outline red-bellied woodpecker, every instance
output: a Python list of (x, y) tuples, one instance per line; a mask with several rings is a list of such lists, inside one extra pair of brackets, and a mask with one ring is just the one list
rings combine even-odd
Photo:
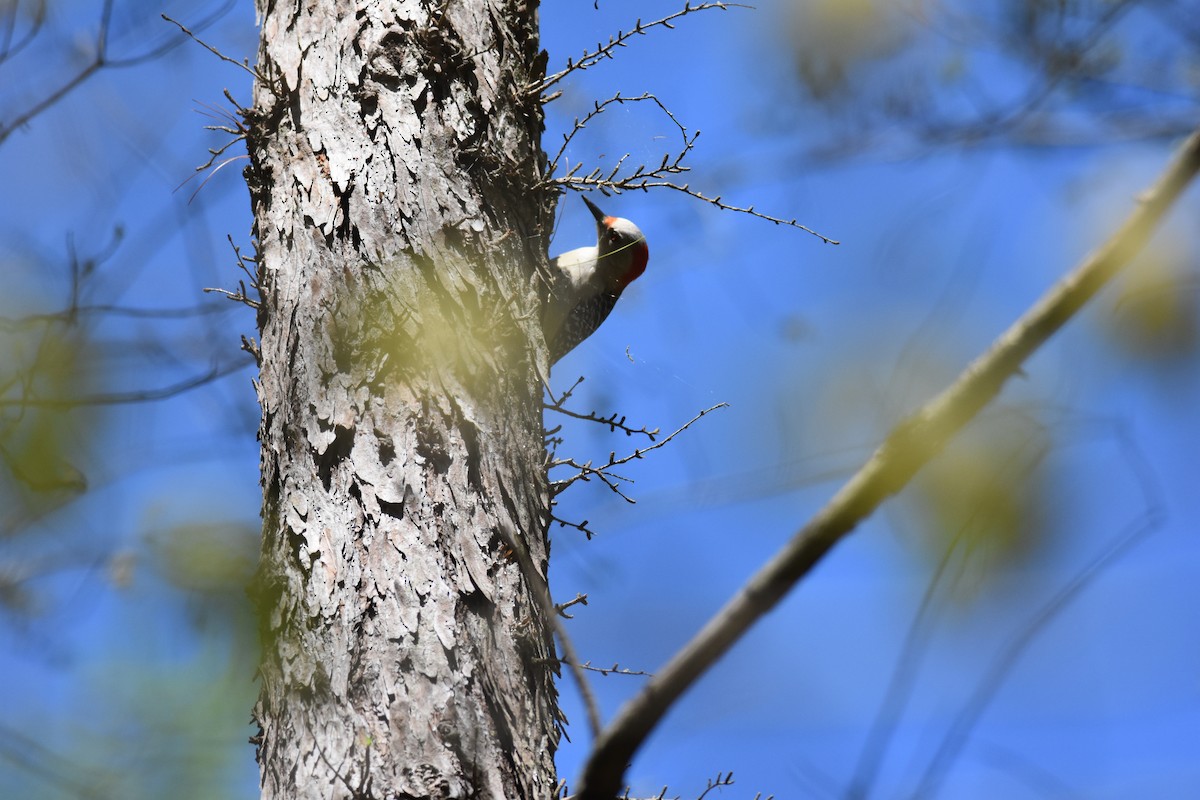
[(607, 216), (584, 196), (584, 201), (597, 221), (598, 245), (571, 250), (552, 259), (552, 284), (549, 298), (542, 317), (544, 335), (548, 345), (551, 365), (556, 362), (595, 331), (611, 312), (624, 289), (645, 271), (648, 259), (648, 249), (644, 235), (636, 225), (627, 219)]

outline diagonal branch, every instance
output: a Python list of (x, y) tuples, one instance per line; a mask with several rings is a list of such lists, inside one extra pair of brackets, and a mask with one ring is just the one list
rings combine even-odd
[(172, 24), (179, 28), (182, 33), (196, 42), (223, 61), (238, 67), (245, 71), (256, 80), (270, 87), (270, 82), (254, 68), (250, 67), (247, 60), (239, 61), (228, 56), (221, 52), (214, 46), (202, 40), (192, 31), (176, 20), (163, 12), (160, 16), (163, 20)]
[(948, 769), (969, 739), (972, 730), (1027, 648), (1042, 630), (1049, 624), (1112, 563), (1123, 556), (1162, 526), (1167, 514), (1159, 490), (1150, 474), (1151, 470), (1138, 448), (1134, 446), (1126, 432), (1118, 430), (1118, 441), (1122, 456), (1130, 467), (1145, 499), (1144, 511), (1115, 537), (1069, 581), (1044, 603), (1027, 623), (1011, 637), (979, 680), (967, 702), (956, 716), (927, 766), (912, 797), (936, 797)]
[(735, 206), (723, 200), (722, 195), (708, 196), (686, 184), (680, 184), (671, 180), (660, 178), (659, 173), (666, 174), (668, 166), (672, 167), (671, 172), (689, 172), (691, 167), (679, 167), (677, 162), (670, 165), (664, 160), (662, 167), (652, 170), (647, 169), (644, 165), (628, 175), (618, 177), (615, 170), (607, 177), (602, 176), (598, 169), (585, 176), (569, 174), (551, 181), (560, 185), (578, 188), (590, 187), (614, 194), (636, 190), (647, 191), (653, 188), (665, 188), (677, 191), (714, 206), (721, 210), (747, 214), (774, 224), (795, 228), (817, 237), (827, 244), (840, 245), (840, 241), (822, 234), (798, 222), (796, 218), (791, 219), (765, 214), (756, 210), (753, 205), (746, 207)]
[(0, 64), (14, 57), (28, 46), (37, 36), (44, 25), (47, 15), (46, 0), (42, 0), (30, 11), (24, 12), (29, 26), (22, 36), (14, 42), (13, 38), (18, 24), (18, 14), (21, 10), (18, 2), (10, 2), (6, 4), (6, 18), (2, 24), (3, 32), (0, 36)]
[(660, 19), (645, 24), (638, 18), (633, 29), (627, 32), (620, 31), (609, 39), (608, 43), (603, 45), (598, 44), (594, 51), (586, 51), (576, 62), (569, 59), (565, 68), (549, 76), (531, 88), (531, 93), (543, 93), (573, 72), (585, 70), (607, 58), (614, 58), (613, 52), (618, 48), (627, 46), (627, 42), (635, 36), (645, 35), (647, 30), (661, 26), (673, 29), (672, 21), (692, 13), (713, 9), (727, 10), (732, 7), (749, 9), (754, 7), (744, 4), (720, 2), (706, 2), (693, 6), (689, 0), (683, 9)]
[[(824, 243), (836, 245), (840, 242), (799, 223), (795, 217), (790, 219), (762, 213), (752, 206), (742, 207), (725, 202), (721, 195), (709, 196), (685, 183), (678, 182), (674, 177), (692, 171), (683, 161), (695, 146), (701, 131), (690, 132), (658, 97), (648, 92), (630, 98), (618, 93), (602, 101), (595, 101), (591, 110), (573, 123), (571, 131), (563, 135), (563, 142), (549, 163), (542, 180), (536, 188), (548, 186), (569, 187), (580, 190), (595, 188), (607, 195), (637, 190), (648, 191), (653, 188), (665, 188), (680, 192), (722, 210), (745, 214), (776, 224), (798, 229), (820, 238)], [(646, 102), (654, 104), (678, 129), (681, 136), (680, 149), (673, 154), (663, 154), (661, 162), (652, 166), (643, 163), (634, 168), (625, 166), (631, 154), (625, 152), (608, 171), (595, 166), (589, 173), (579, 174), (585, 163), (581, 161), (572, 166), (568, 158), (563, 175), (555, 177), (568, 146), (596, 118), (615, 105)]]
[(610, 489), (631, 504), (636, 502), (621, 491), (619, 482), (633, 483), (632, 479), (613, 473), (611, 469), (642, 458), (645, 454), (663, 447), (701, 418), (718, 409), (728, 407), (728, 403), (721, 402), (700, 412), (678, 429), (662, 440), (642, 448), (636, 449), (627, 455), (619, 458), (612, 451), (604, 464), (595, 467), (591, 461), (582, 464), (572, 459), (554, 459), (547, 465), (548, 469), (563, 466), (568, 466), (578, 471), (567, 479), (553, 482), (550, 487), (552, 496), (556, 496), (577, 481), (588, 481), (592, 477), (598, 478)]
[[(682, 140), (681, 148), (675, 156), (664, 155), (661, 166), (648, 171), (644, 164), (633, 173), (635, 177), (656, 178), (690, 171), (690, 167), (682, 165), (682, 161), (693, 148), (700, 131), (689, 134), (688, 130), (657, 96), (647, 92), (637, 96), (627, 97), (618, 92), (604, 101), (595, 101), (592, 109), (581, 118), (576, 118), (570, 132), (563, 135), (563, 142), (546, 169), (545, 177), (539, 186), (555, 183), (566, 183), (584, 166), (582, 161), (569, 169), (563, 178), (551, 179), (572, 140), (593, 120), (605, 112), (610, 106), (647, 102), (653, 103), (679, 130)], [(599, 179), (612, 183), (617, 181), (620, 172), (630, 154), (626, 153), (605, 177), (598, 166), (586, 178), (594, 184)]]
[(790, 540), (621, 711), (596, 741), (580, 780), (578, 800), (600, 800), (618, 794), (626, 767), (639, 747), (680, 695), (823, 558), (835, 544), (890, 496), (900, 491), (923, 465), (939, 453), (947, 442), (999, 393), (1007, 379), (1131, 260), (1200, 169), (1200, 131), (1195, 130), (1157, 181), (1140, 199), (1139, 204), (1111, 238), (1058, 283), (959, 375), (955, 382), (908, 419), (897, 425), (870, 459), (814, 517)]
[[(97, 32), (93, 41), (94, 55), (76, 74), (8, 122), (0, 122), (0, 145), (4, 142), (10, 135), (56, 104), (103, 69), (124, 68), (139, 65), (159, 57), (185, 41), (184, 37), (173, 37), (165, 42), (144, 52), (124, 58), (114, 58), (110, 56), (108, 47), (114, 0), (103, 0)], [(224, 4), (194, 27), (199, 31), (207, 27), (227, 13), (234, 5), (233, 0), (227, 0)], [(185, 34), (192, 35), (190, 31), (184, 30)]]
[(1143, 541), (1162, 524), (1165, 515), (1161, 509), (1153, 509), (1135, 521), (1112, 541), (1065, 585), (1041, 606), (1026, 626), (1011, 637), (979, 680), (965, 705), (955, 717), (922, 775), (917, 787), (909, 797), (915, 798), (932, 797), (937, 795), (950, 765), (969, 740), (971, 731), (1028, 647), (1042, 630), (1048, 625), (1112, 563), (1123, 556)]
[(607, 416), (601, 416), (595, 411), (585, 414), (573, 411), (565, 408), (546, 404), (545, 409), (559, 413), (574, 419), (593, 422), (609, 427), (611, 433), (620, 430), (630, 437), (635, 434), (644, 435), (653, 443), (660, 432), (660, 428), (650, 429), (644, 425), (635, 429), (632, 424), (627, 423), (627, 416), (614, 412)]
[[(572, 387), (565, 392), (560, 398), (555, 399), (550, 391), (552, 403), (543, 403), (543, 409), (553, 411), (575, 419), (593, 422), (608, 426), (611, 433), (621, 429), (628, 437), (637, 434), (647, 436), (652, 443), (660, 433), (660, 428), (650, 429), (644, 425), (639, 428), (635, 428), (626, 421), (627, 417), (621, 414), (619, 420), (617, 411), (608, 416), (601, 416), (595, 411), (585, 414), (573, 411), (565, 408), (566, 401), (572, 396), (574, 391), (584, 379), (582, 375)], [(561, 426), (551, 431), (547, 431), (547, 436), (557, 432)]]
[(104, 393), (74, 397), (41, 397), (30, 395), (10, 399), (0, 397), (0, 407), (69, 409), (92, 406), (125, 405), (154, 402), (175, 397), (196, 388), (226, 377), (250, 365), (251, 361), (243, 361), (239, 359), (222, 365), (214, 365), (207, 371), (166, 386), (161, 387)]

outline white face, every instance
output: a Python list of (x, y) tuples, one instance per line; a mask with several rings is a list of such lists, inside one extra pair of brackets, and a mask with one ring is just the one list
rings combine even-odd
[(603, 235), (609, 250), (615, 247), (625, 246), (645, 239), (644, 235), (634, 223), (626, 218), (609, 218), (610, 221)]

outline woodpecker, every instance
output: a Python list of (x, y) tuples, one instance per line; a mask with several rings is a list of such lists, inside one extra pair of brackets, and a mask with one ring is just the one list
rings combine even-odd
[(571, 250), (552, 259), (552, 284), (549, 298), (542, 316), (543, 330), (548, 345), (551, 366), (594, 332), (611, 312), (624, 289), (644, 272), (648, 261), (648, 249), (644, 234), (633, 222), (624, 218), (607, 216), (586, 197), (581, 197), (597, 221), (598, 245)]

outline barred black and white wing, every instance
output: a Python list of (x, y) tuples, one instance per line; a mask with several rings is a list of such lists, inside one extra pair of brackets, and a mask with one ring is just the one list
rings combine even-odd
[(567, 312), (555, 335), (547, 340), (552, 365), (585, 340), (600, 326), (612, 311), (619, 298), (619, 293), (604, 291), (588, 297), (582, 300)]

